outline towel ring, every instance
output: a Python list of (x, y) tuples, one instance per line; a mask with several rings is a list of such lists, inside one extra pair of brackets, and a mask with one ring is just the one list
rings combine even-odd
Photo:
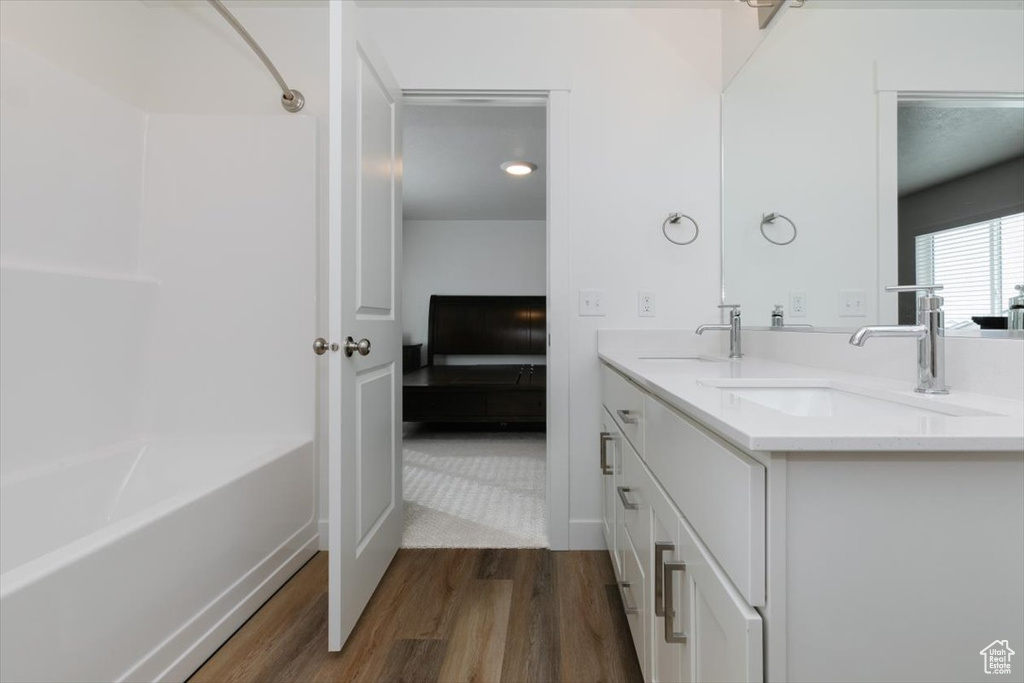
[[(784, 246), (793, 242), (797, 236), (797, 229), (792, 220), (785, 216), (776, 212), (763, 214), (760, 225), (760, 231), (763, 237), (771, 243), (780, 246)], [(792, 237), (785, 241), (776, 241), (772, 239), (765, 233), (765, 224), (773, 224), (778, 217), (789, 223), (793, 231)]]
[[(696, 240), (699, 235), (699, 226), (693, 218), (687, 215), (678, 212), (674, 212), (669, 214), (667, 218), (663, 221), (662, 228), (663, 233), (666, 239), (672, 243), (678, 245), (683, 246), (691, 244)], [(688, 220), (693, 224), (695, 231), (694, 235), (689, 241), (679, 241), (670, 237), (667, 231), (667, 226), (670, 224), (677, 225), (684, 218)]]

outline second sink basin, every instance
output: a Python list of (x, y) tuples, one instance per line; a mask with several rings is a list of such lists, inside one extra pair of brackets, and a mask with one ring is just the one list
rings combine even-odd
[(811, 417), (924, 417), (955, 416), (990, 416), (995, 414), (950, 403), (936, 403), (934, 399), (914, 397), (822, 380), (793, 380), (709, 379), (700, 381), (701, 385), (720, 389), (729, 397), (754, 403), (789, 415)]

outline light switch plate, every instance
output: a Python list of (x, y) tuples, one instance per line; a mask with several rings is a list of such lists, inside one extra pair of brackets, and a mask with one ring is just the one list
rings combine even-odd
[(605, 316), (604, 301), (604, 290), (581, 290), (579, 292), (579, 316)]
[(857, 289), (844, 289), (840, 291), (838, 316), (843, 317), (862, 317), (866, 316), (866, 291)]
[(790, 301), (789, 314), (792, 317), (806, 317), (807, 313), (806, 293), (797, 291), (796, 292), (790, 292), (789, 297)]
[(655, 297), (654, 292), (648, 291), (640, 291), (638, 294), (638, 316), (643, 317), (655, 317)]

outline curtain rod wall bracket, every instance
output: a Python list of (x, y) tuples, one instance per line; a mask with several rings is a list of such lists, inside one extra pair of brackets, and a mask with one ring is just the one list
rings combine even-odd
[(230, 11), (226, 7), (221, 0), (206, 0), (210, 5), (217, 11), (248, 45), (275, 79), (282, 92), (281, 102), (284, 109), (289, 112), (296, 113), (304, 107), (304, 97), (299, 91), (289, 87), (271, 60), (251, 35)]

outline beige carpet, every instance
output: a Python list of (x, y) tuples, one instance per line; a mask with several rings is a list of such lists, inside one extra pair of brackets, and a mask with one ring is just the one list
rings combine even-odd
[(404, 440), (404, 480), (405, 520), (403, 546), (412, 548), (453, 547), (523, 548), (547, 546), (546, 509), (545, 433), (540, 432), (443, 432), (407, 423)]

